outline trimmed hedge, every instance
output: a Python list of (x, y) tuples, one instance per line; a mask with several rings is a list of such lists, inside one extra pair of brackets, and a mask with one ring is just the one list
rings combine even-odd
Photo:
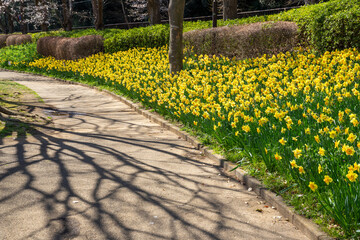
[(317, 49), (321, 51), (351, 48), (360, 48), (360, 1), (340, 0), (336, 0), (328, 3), (324, 9), (317, 9), (312, 13), (313, 20), (309, 25), (309, 31), (311, 34), (311, 39), (312, 43)]
[(98, 30), (92, 29), (80, 30), (68, 31), (70, 32), (63, 31), (59, 31), (43, 32), (31, 34), (34, 42), (37, 42), (40, 38), (44, 37), (53, 36), (58, 36), (65, 37), (76, 38), (89, 35), (98, 35), (103, 36), (105, 40), (104, 44), (105, 52), (111, 53), (137, 47), (160, 47), (168, 44), (169, 40), (169, 25), (154, 25), (156, 26), (143, 27), (135, 28), (127, 30), (123, 29), (112, 29)]
[(86, 57), (104, 51), (104, 40), (102, 36), (94, 35), (90, 35), (77, 38), (55, 37), (44, 37), (39, 39), (37, 43), (37, 52), (44, 56), (51, 56), (56, 59), (73, 60)]
[(131, 29), (124, 31), (118, 33), (113, 36), (106, 39), (104, 44), (105, 46), (105, 52), (111, 53), (119, 51), (122, 51), (137, 47), (160, 47), (168, 44), (169, 40), (169, 25), (154, 25), (156, 26), (143, 27)]
[(208, 29), (191, 31), (184, 33), (184, 41), (186, 49), (189, 49), (190, 54), (195, 53), (198, 55), (202, 54), (211, 55), (221, 55), (230, 58), (245, 59), (259, 57), (265, 54), (270, 55), (275, 55), (281, 52), (290, 51), (296, 47), (299, 46), (300, 40), (298, 36), (298, 28), (296, 24), (292, 22), (280, 22), (271, 22), (255, 23), (238, 26), (212, 28)]
[[(218, 26), (224, 26), (241, 25), (250, 23), (270, 21), (288, 21), (295, 22), (298, 26), (301, 33), (310, 44), (320, 51), (349, 48), (354, 47), (360, 48), (360, 0), (332, 0), (324, 3), (305, 6), (278, 14), (245, 18), (226, 21), (218, 20)], [(36, 42), (40, 37), (45, 36), (80, 37), (85, 35), (94, 34), (103, 36), (105, 40), (105, 51), (110, 53), (122, 50), (125, 50), (136, 47), (159, 47), (168, 44), (169, 38), (169, 25), (157, 25), (153, 26), (136, 28), (128, 30), (118, 29), (107, 29), (99, 31), (94, 29), (78, 30), (69, 32), (61, 31), (31, 34)], [(211, 28), (212, 21), (199, 21), (197, 22), (184, 22), (184, 32), (195, 30)]]
[(339, 50), (347, 48), (360, 48), (360, 0), (331, 0), (331, 1), (319, 4), (301, 7), (301, 8), (278, 14), (277, 20), (293, 21), (297, 23), (303, 35), (305, 35), (311, 45), (321, 52), (339, 49)]
[(6, 38), (6, 46), (17, 45), (25, 44), (27, 43), (31, 43), (32, 41), (32, 39), (30, 35), (24, 34), (13, 34), (15, 35), (11, 35)]
[(9, 35), (1, 34), (0, 37), (0, 48), (2, 48), (6, 46), (6, 39), (7, 39)]

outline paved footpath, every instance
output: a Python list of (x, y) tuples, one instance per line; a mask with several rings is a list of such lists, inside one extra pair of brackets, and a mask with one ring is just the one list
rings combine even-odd
[(6, 138), (1, 140), (0, 151), (0, 240), (33, 239), (117, 239), (126, 240), (177, 239), (182, 240), (191, 239), (247, 239), (274, 239), (303, 240), (308, 239), (290, 223), (280, 218), (280, 214), (239, 183), (224, 176), (218, 167), (212, 166), (212, 161), (204, 157), (188, 143), (145, 118), (114, 98), (89, 88), (64, 83), (47, 78), (24, 74), (0, 71), (0, 79), (10, 79), (27, 86), (37, 92), (47, 104), (69, 114), (54, 117), (55, 127), (59, 129), (20, 139)]

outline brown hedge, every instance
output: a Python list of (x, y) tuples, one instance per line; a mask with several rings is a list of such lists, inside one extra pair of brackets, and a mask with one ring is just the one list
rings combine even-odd
[(292, 50), (295, 47), (299, 45), (300, 39), (296, 23), (290, 22), (264, 22), (262, 23), (256, 23), (239, 26), (212, 28), (211, 29), (199, 30), (184, 33), (184, 42), (187, 49), (197, 54), (220, 55), (232, 58), (242, 59), (258, 57), (264, 55), (264, 54), (271, 55)]
[(6, 40), (6, 46), (15, 45), (19, 45), (27, 43), (31, 43), (32, 41), (32, 39), (30, 35), (21, 34), (16, 34), (12, 35), (9, 35)]
[(66, 60), (74, 60), (92, 55), (104, 51), (104, 40), (102, 36), (94, 35), (91, 35), (78, 38), (54, 37), (44, 37), (39, 39), (37, 43), (37, 49), (38, 53), (44, 56), (51, 56), (59, 60), (61, 59)]
[(9, 35), (1, 34), (0, 35), (0, 48), (2, 48), (6, 46), (6, 39), (7, 39)]

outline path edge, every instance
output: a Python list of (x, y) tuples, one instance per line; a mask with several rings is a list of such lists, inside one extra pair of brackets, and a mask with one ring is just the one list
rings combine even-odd
[(20, 73), (44, 77), (65, 83), (70, 84), (78, 85), (96, 90), (97, 91), (102, 92), (122, 102), (138, 113), (142, 115), (151, 121), (158, 124), (163, 128), (170, 131), (183, 139), (193, 145), (196, 149), (201, 151), (204, 155), (213, 161), (215, 165), (223, 168), (224, 172), (233, 176), (248, 188), (251, 188), (254, 192), (268, 203), (277, 209), (283, 217), (288, 219), (292, 224), (302, 232), (311, 240), (336, 240), (329, 236), (319, 228), (320, 227), (310, 220), (296, 213), (295, 212), (293, 207), (287, 205), (284, 201), (282, 197), (274, 193), (261, 184), (261, 182), (247, 173), (247, 172), (240, 168), (236, 168), (237, 165), (227, 160), (223, 157), (207, 147), (203, 146), (197, 139), (188, 133), (181, 130), (181, 129), (159, 115), (151, 112), (145, 109), (140, 105), (129, 100), (108, 90), (99, 88), (95, 86), (91, 86), (86, 84), (44, 75), (30, 72), (13, 70), (0, 68), (1, 71)]

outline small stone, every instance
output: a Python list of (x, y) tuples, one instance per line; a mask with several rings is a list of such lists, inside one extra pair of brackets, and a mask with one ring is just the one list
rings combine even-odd
[(250, 186), (250, 188), (248, 188), (248, 191), (251, 192), (253, 190)]

